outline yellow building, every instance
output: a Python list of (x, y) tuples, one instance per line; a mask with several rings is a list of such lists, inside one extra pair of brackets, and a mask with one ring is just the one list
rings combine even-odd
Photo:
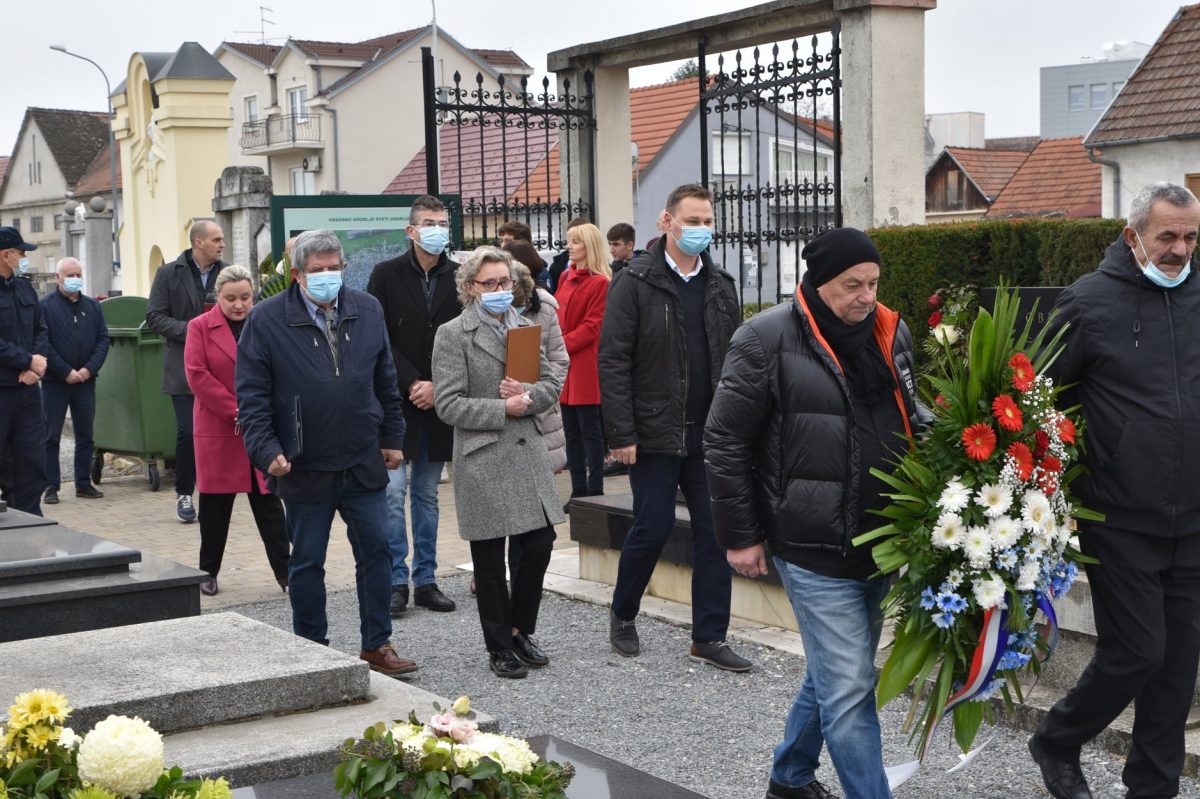
[(126, 81), (116, 88), (112, 100), (115, 113), (114, 130), (119, 142), (124, 196), (120, 238), (122, 257), (120, 287), (124, 294), (147, 296), (156, 269), (165, 261), (172, 261), (188, 246), (187, 231), (194, 220), (212, 218), (213, 189), (228, 159), (228, 130), (231, 124), (230, 93), (236, 79), (196, 42), (186, 42), (174, 53), (134, 53), (129, 62)]

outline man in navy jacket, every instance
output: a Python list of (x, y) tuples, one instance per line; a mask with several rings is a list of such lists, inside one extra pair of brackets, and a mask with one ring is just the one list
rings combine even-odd
[(68, 257), (59, 261), (56, 271), (58, 288), (41, 299), (41, 306), (48, 331), (49, 343), (47, 354), (48, 365), (43, 384), (43, 399), (47, 429), (46, 452), (48, 485), (43, 502), (57, 505), (61, 479), (59, 461), (60, 439), (66, 412), (70, 408), (75, 445), (74, 474), (76, 496), (82, 498), (99, 498), (104, 495), (90, 483), (90, 469), (93, 453), (93, 424), (95, 412), (95, 381), (109, 349), (109, 333), (98, 302), (83, 293), (82, 265), (77, 259)]
[(371, 295), (342, 286), (341, 273), (345, 263), (340, 241), (331, 231), (318, 230), (301, 233), (293, 250), (292, 284), (288, 290), (265, 301), (248, 316), (239, 341), (236, 380), (238, 414), (251, 464), (270, 474), (269, 485), (284, 501), (292, 551), (289, 566), (289, 588), (295, 634), (327, 645), (324, 563), (334, 512), (342, 515), (355, 558), (362, 646), (360, 656), (373, 669), (392, 676), (417, 670), (416, 663), (399, 657), (389, 641), (392, 630), (389, 611), (391, 558), (386, 527), (388, 470), (401, 467), (405, 423), (382, 308)]

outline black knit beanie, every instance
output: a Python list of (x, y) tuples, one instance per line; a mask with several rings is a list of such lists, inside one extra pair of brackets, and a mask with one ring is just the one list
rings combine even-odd
[(882, 264), (880, 253), (870, 238), (858, 229), (843, 227), (828, 230), (810, 241), (804, 248), (801, 255), (806, 265), (806, 271), (803, 279), (815, 288), (827, 283), (849, 268), (864, 263)]

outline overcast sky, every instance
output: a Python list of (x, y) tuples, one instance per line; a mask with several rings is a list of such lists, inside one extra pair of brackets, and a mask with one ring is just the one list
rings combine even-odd
[[(1178, 0), (940, 0), (938, 8), (926, 14), (926, 112), (978, 111), (986, 113), (986, 132), (989, 137), (1038, 134), (1038, 67), (1076, 62), (1084, 56), (1100, 57), (1104, 42), (1119, 40), (1153, 42), (1181, 4)], [(211, 51), (222, 41), (257, 41), (260, 37), (259, 5), (253, 0), (209, 0), (193, 4), (166, 3), (161, 0), (4, 0), (5, 43), (0, 48), (0, 89), (6, 102), (0, 114), (0, 155), (11, 153), (26, 106), (104, 110), (105, 95), (102, 77), (94, 67), (47, 48), (59, 43), (100, 63), (114, 86), (123, 81), (133, 51), (174, 51), (184, 41), (195, 40)], [(754, 5), (740, 0), (694, 0), (651, 3), (639, 0), (578, 3), (544, 0), (508, 0), (499, 4), (480, 0), (437, 0), (438, 25), (468, 47), (512, 48), (541, 73), (549, 51)], [(428, 24), (433, 11), (429, 0), (261, 0), (272, 9), (265, 34), (277, 43), (288, 37), (337, 41), (358, 40)], [(667, 65), (637, 69), (632, 78), (635, 86), (661, 81), (673, 70)]]

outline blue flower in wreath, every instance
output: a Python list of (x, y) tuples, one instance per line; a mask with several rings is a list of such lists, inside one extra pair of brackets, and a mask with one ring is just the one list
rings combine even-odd
[(957, 593), (944, 591), (936, 595), (935, 600), (938, 609), (944, 611), (954, 614), (966, 609), (968, 605), (967, 601)]
[(934, 591), (932, 587), (928, 587), (923, 590), (920, 596), (920, 607), (924, 610), (930, 610), (934, 608), (936, 603)]
[(946, 629), (954, 625), (955, 617), (953, 613), (946, 611), (947, 612), (934, 613), (932, 616), (934, 623), (938, 628)]

